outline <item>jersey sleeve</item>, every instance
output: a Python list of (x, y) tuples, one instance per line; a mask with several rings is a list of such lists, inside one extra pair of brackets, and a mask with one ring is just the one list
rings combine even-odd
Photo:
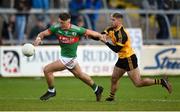
[(83, 36), (85, 33), (87, 29), (83, 28), (84, 27), (79, 27), (78, 35), (79, 34), (81, 36)]
[(113, 45), (108, 42), (104, 43), (112, 50), (117, 53), (118, 52), (122, 49), (122, 46), (117, 45)]
[(60, 25), (58, 24), (54, 24), (56, 25), (53, 25), (48, 29), (50, 33), (51, 32), (53, 35), (57, 30), (59, 26), (60, 28)]

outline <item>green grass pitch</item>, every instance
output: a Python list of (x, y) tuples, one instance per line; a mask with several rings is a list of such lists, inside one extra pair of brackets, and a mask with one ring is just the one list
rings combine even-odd
[[(44, 78), (4, 78), (0, 77), (0, 111), (35, 111), (63, 111), (67, 110), (74, 111), (89, 110), (93, 111), (97, 110), (102, 111), (107, 111), (114, 110), (112, 111), (127, 110), (133, 110), (140, 111), (138, 110), (150, 111), (148, 110), (155, 111), (153, 110), (160, 111), (166, 111), (164, 110), (173, 111), (180, 111), (180, 76), (169, 77), (169, 79), (172, 84), (173, 88), (173, 92), (169, 95), (165, 89), (160, 86), (153, 86), (140, 88), (136, 88), (132, 83), (128, 77), (123, 77), (120, 81), (119, 88), (116, 94), (116, 101), (112, 102), (107, 102), (103, 100), (109, 95), (110, 81), (110, 77), (93, 77), (96, 83), (102, 85), (104, 89), (103, 97), (101, 102), (95, 102), (95, 96), (91, 88), (87, 86), (81, 81), (73, 77), (55, 77), (55, 83), (57, 93), (56, 97), (53, 98), (48, 101), (40, 101), (39, 98), (47, 89), (47, 86)], [(161, 77), (156, 77), (159, 78)]]

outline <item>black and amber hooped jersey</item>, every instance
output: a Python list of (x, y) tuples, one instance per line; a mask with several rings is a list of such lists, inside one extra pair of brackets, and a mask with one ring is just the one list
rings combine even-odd
[(119, 58), (125, 58), (129, 57), (134, 54), (134, 52), (131, 46), (131, 43), (129, 35), (125, 29), (124, 30), (123, 26), (119, 27), (119, 28), (115, 30), (114, 28), (110, 27), (106, 29), (105, 29), (103, 33), (105, 33), (110, 39), (114, 45), (117, 45), (122, 47), (120, 51), (118, 53)]

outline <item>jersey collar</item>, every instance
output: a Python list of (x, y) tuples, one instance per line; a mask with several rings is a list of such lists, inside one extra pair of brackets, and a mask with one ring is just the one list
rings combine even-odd
[(123, 26), (122, 24), (121, 26), (117, 26), (119, 27), (114, 30), (116, 31), (120, 30)]

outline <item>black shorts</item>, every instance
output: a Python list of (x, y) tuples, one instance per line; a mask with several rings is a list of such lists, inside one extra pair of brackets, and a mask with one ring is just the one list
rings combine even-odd
[(133, 70), (134, 69), (138, 67), (138, 63), (137, 58), (135, 54), (131, 55), (130, 57), (121, 59), (119, 57), (118, 60), (115, 65), (115, 66), (126, 70), (127, 71)]

